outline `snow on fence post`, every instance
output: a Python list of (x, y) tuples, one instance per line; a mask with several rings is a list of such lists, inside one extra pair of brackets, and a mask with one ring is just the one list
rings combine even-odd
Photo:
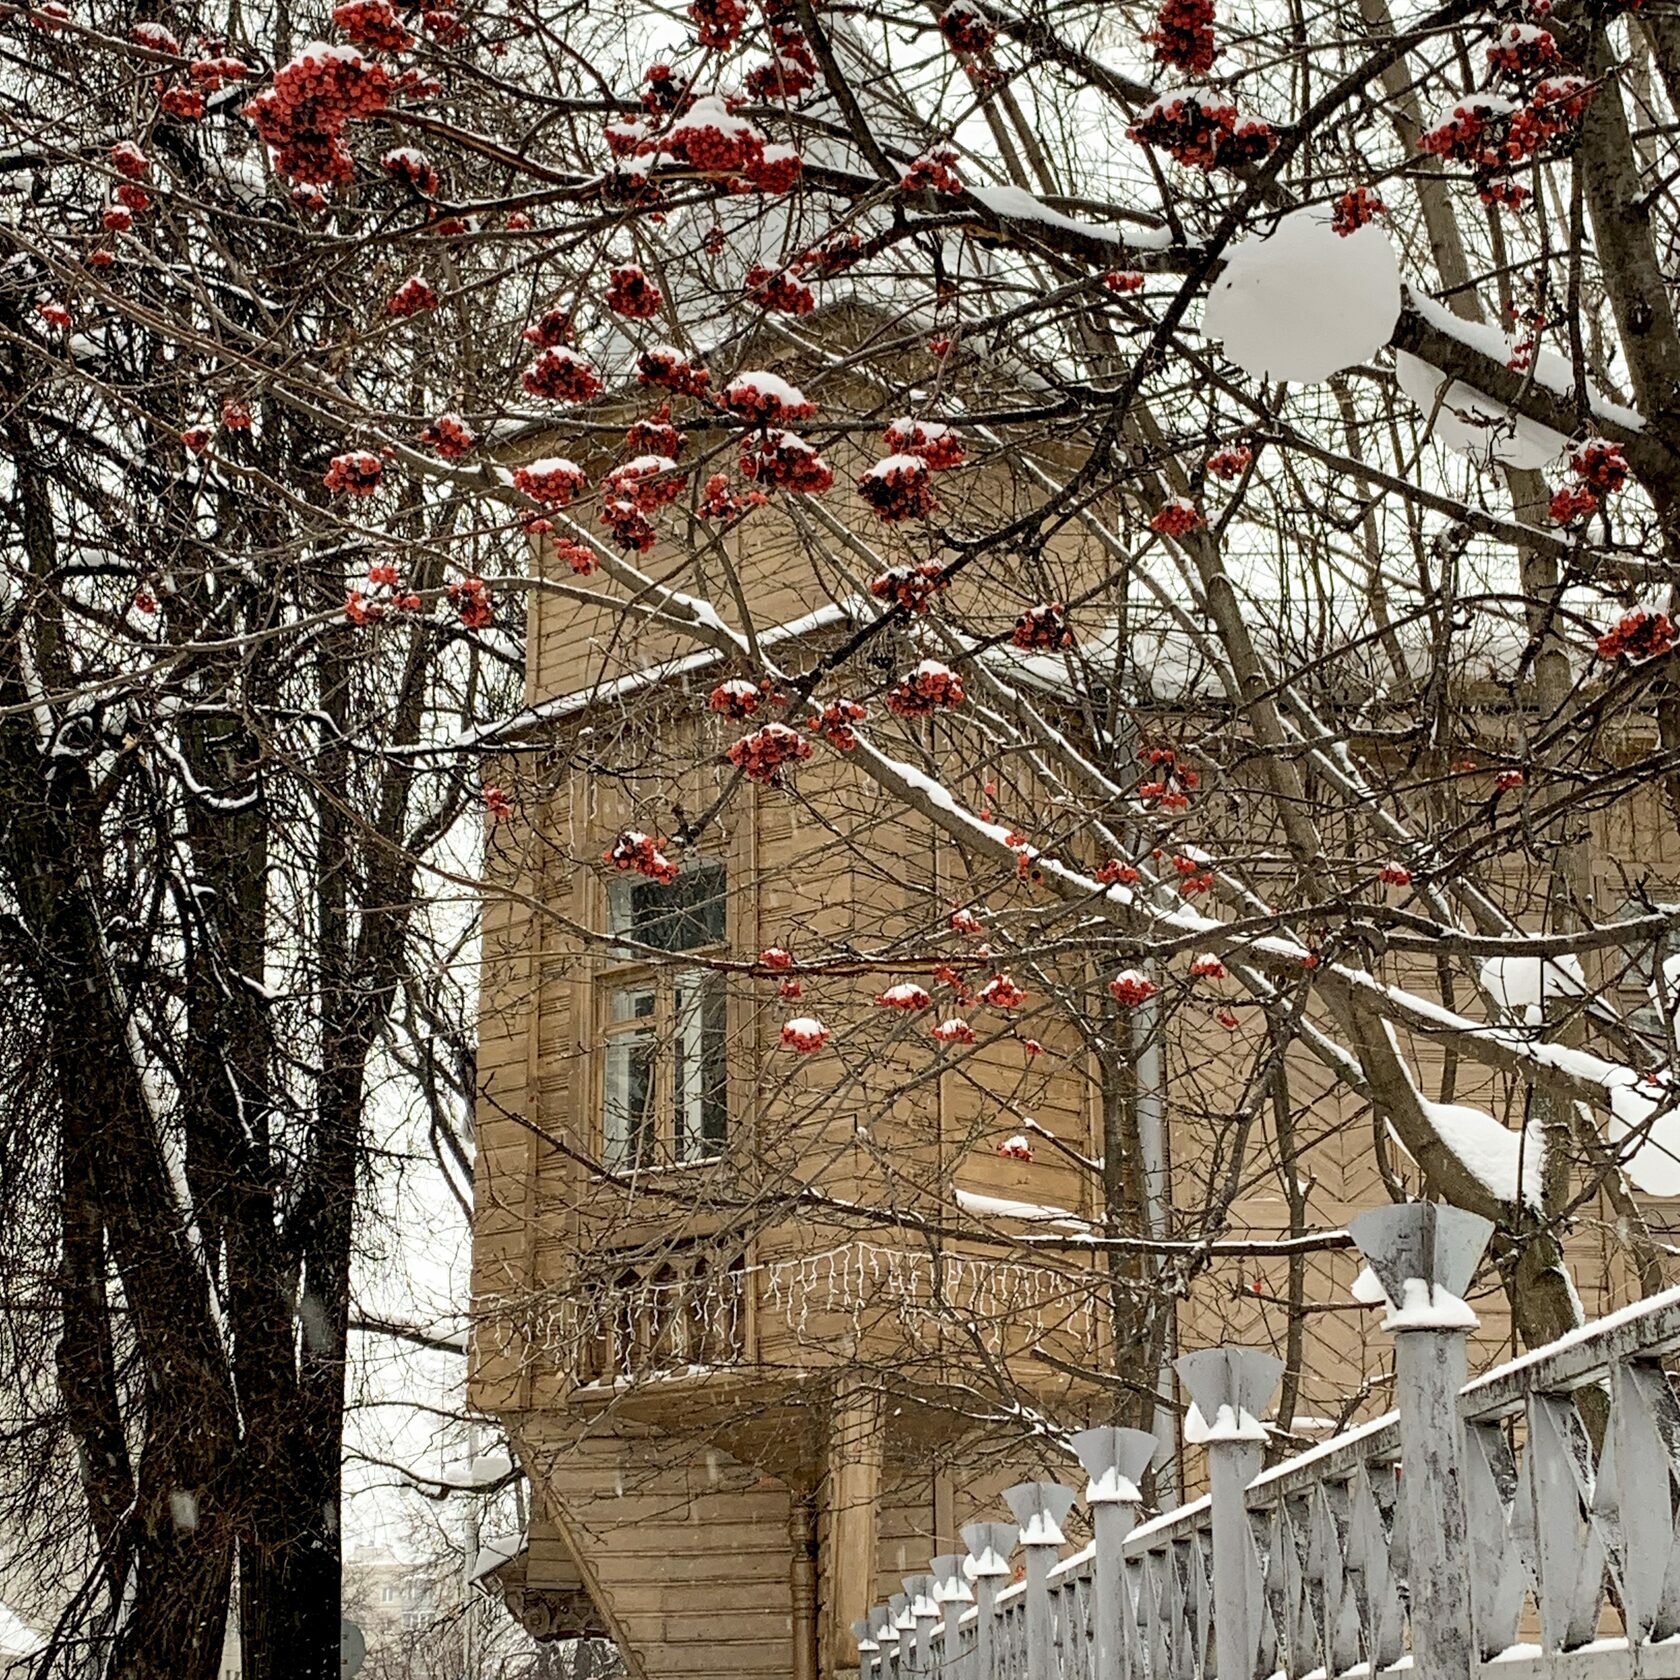
[(1260, 1417), (1284, 1370), (1283, 1362), (1261, 1350), (1237, 1347), (1203, 1349), (1180, 1356), (1174, 1366), (1193, 1401), (1182, 1426), (1185, 1442), (1206, 1446), (1210, 1487), (1213, 1560), (1213, 1611), (1217, 1680), (1254, 1680), (1261, 1627), (1261, 1570), (1246, 1506), (1246, 1488), (1261, 1468), (1266, 1431)]
[[(1400, 1492), (1414, 1668), (1431, 1680), (1473, 1680), (1479, 1667), (1472, 1617), (1472, 1555), (1468, 1540), (1465, 1468), (1466, 1444), (1458, 1397), (1467, 1379), (1467, 1335), (1479, 1322), (1464, 1298), (1493, 1229), (1491, 1222), (1465, 1210), (1427, 1202), (1375, 1209), (1352, 1218), (1348, 1226), (1389, 1309), (1383, 1327), (1396, 1334), (1395, 1393), (1402, 1461)], [(1376, 1299), (1367, 1287), (1361, 1298)]]
[(875, 1667), (879, 1680), (896, 1680), (896, 1635), (892, 1612), (888, 1606), (875, 1606), (869, 1611), (867, 1621), (871, 1639), (876, 1652)]
[(1021, 1542), (1026, 1551), (1026, 1666), (1024, 1680), (1054, 1680), (1057, 1668), (1049, 1578), (1064, 1540), (1061, 1524), (1067, 1517), (1077, 1497), (1074, 1490), (1056, 1482), (1019, 1483), (1005, 1491), (1003, 1496), (1021, 1529)]
[(873, 1638), (871, 1621), (866, 1617), (852, 1622), (851, 1628), (859, 1655), (858, 1680), (875, 1680), (876, 1672), (875, 1660), (878, 1647)]
[(894, 1676), (898, 1680), (912, 1672), (915, 1620), (907, 1593), (901, 1592), (889, 1596), (888, 1606), (893, 1618), (892, 1626), (896, 1641)]
[(961, 1680), (995, 1680), (997, 1668), (996, 1599), (1001, 1586), (1009, 1581), (1012, 1571), (1008, 1561), (1018, 1542), (1019, 1531), (1013, 1523), (979, 1522), (963, 1526), (960, 1536), (968, 1550), (967, 1573), (973, 1582), (977, 1602), (976, 1644)]
[(915, 1674), (932, 1673), (932, 1631), (939, 1618), (939, 1610), (934, 1598), (934, 1582), (931, 1574), (923, 1574), (904, 1577), (903, 1582), (915, 1630)]
[(1154, 1433), (1102, 1425), (1074, 1435), (1072, 1445), (1089, 1479), (1085, 1497), (1092, 1515), (1094, 1544), (1092, 1572), (1093, 1606), (1093, 1663), (1089, 1680), (1123, 1680), (1122, 1640), (1123, 1542), (1134, 1524), (1142, 1496), (1138, 1484), (1160, 1451), (1160, 1443)]
[(967, 1605), (974, 1602), (974, 1595), (969, 1586), (964, 1572), (962, 1554), (953, 1553), (936, 1556), (929, 1565), (933, 1580), (933, 1596), (941, 1611), (943, 1619), (942, 1641), (938, 1669), (942, 1676), (954, 1677), (960, 1673), (961, 1648), (960, 1619)]

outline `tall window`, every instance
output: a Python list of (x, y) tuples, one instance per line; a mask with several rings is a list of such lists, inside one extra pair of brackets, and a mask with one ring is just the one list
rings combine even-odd
[(699, 1161), (721, 1154), (727, 1135), (727, 1003), (723, 977), (704, 968), (658, 959), (638, 946), (673, 955), (721, 948), (725, 942), (726, 876), (721, 864), (691, 864), (668, 886), (640, 880), (615, 880), (609, 888), (610, 932), (636, 944), (616, 947), (614, 964), (605, 976), (605, 1056), (602, 1115), (602, 1153), (606, 1165), (619, 1168)]

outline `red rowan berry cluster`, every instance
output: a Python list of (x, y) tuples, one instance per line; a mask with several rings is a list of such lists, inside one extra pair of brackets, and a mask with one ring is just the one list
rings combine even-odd
[(1214, 953), (1201, 953), (1192, 958), (1189, 970), (1191, 977), (1201, 979), (1222, 979), (1227, 977), (1227, 969), (1221, 959)]
[(487, 586), (483, 580), (475, 576), (470, 576), (448, 587), (448, 597), (465, 628), (478, 629), (486, 627), (494, 621), (494, 605)]
[(669, 884), (678, 878), (680, 867), (666, 857), (661, 848), (663, 842), (638, 831), (628, 830), (620, 833), (612, 845), (603, 855), (603, 861), (622, 871), (633, 871), (661, 884)]
[(764, 492), (755, 489), (742, 496), (736, 495), (726, 473), (712, 474), (705, 482), (698, 508), (701, 518), (730, 522), (740, 518), (753, 507), (764, 505), (768, 499)]
[(1179, 764), (1175, 750), (1168, 747), (1154, 747), (1147, 753), (1148, 777), (1140, 782), (1137, 790), (1139, 798), (1167, 809), (1183, 809), (1189, 804), (1189, 796), (1199, 786), (1199, 772)]
[(181, 49), (179, 40), (168, 28), (154, 21), (146, 20), (134, 24), (130, 31), (130, 38), (138, 44), (154, 51), (180, 57)]
[(708, 702), (710, 709), (733, 721), (742, 721), (756, 714), (762, 702), (761, 692), (757, 685), (745, 678), (732, 678), (714, 688)]
[(1164, 502), (1149, 521), (1149, 528), (1160, 534), (1176, 537), (1202, 527), (1205, 523), (1199, 510), (1186, 498), (1176, 497)]
[(741, 0), (694, 0), (688, 8), (688, 16), (697, 24), (697, 40), (702, 47), (718, 51), (728, 50), (739, 37), (747, 18), (747, 10)]
[(692, 362), (676, 348), (666, 345), (642, 351), (637, 358), (638, 378), (640, 383), (666, 389), (682, 395), (699, 396), (710, 386), (709, 370)]
[(966, 457), (960, 434), (944, 423), (914, 419), (907, 416), (894, 420), (885, 430), (885, 442), (894, 452), (919, 457), (931, 470), (945, 470), (960, 464)]
[(1015, 983), (1011, 976), (1005, 973), (996, 975), (979, 991), (978, 996), (981, 1002), (995, 1009), (1008, 1010), (1016, 1008), (1026, 1001), (1027, 993)]
[(930, 1035), (941, 1044), (972, 1044), (976, 1042), (976, 1034), (967, 1021), (959, 1017), (952, 1017), (936, 1023), (930, 1030)]
[(437, 8), (428, 8), (422, 12), (422, 23), (425, 30), (434, 40), (443, 45), (451, 45), (463, 39), (466, 34), (466, 28), (458, 14), (450, 10)]
[(913, 159), (901, 180), (901, 189), (908, 192), (926, 190), (953, 196), (963, 192), (963, 184), (956, 170), (958, 156), (954, 148), (943, 146), (933, 148)]
[(1219, 50), (1213, 34), (1214, 8), (1212, 0), (1164, 0), (1153, 28), (1141, 37), (1144, 42), (1155, 47), (1154, 60), (1188, 74), (1204, 74), (1211, 68)]
[(742, 418), (764, 425), (789, 425), (813, 418), (818, 409), (802, 392), (776, 375), (765, 371), (752, 371), (738, 376), (725, 387), (722, 398), (725, 407)]
[(417, 192), (427, 196), (436, 195), (440, 185), (439, 177), (434, 167), (424, 154), (414, 148), (400, 147), (387, 151), (380, 159), (381, 168), (393, 179), (404, 183)]
[(566, 507), (584, 488), (587, 481), (584, 471), (569, 459), (556, 457), (541, 459), (515, 469), (513, 475), (514, 488), (546, 507)]
[(848, 698), (839, 698), (824, 705), (820, 713), (813, 715), (807, 726), (811, 731), (820, 735), (837, 751), (848, 752), (857, 746), (857, 736), (852, 726), (867, 717), (867, 708)]
[(931, 997), (924, 988), (914, 982), (900, 982), (888, 988), (874, 998), (874, 1002), (877, 1007), (899, 1010), (908, 1013), (920, 1012), (931, 1006)]
[(273, 152), (276, 170), (286, 177), (309, 186), (326, 187), (350, 180), (354, 162), (343, 140), (349, 122), (373, 116), (384, 109), (396, 84), (384, 66), (367, 61), (351, 46), (323, 46), (317, 43), (304, 49), (276, 72), (273, 83), (248, 102), (243, 111)]
[(207, 93), (217, 92), (225, 83), (242, 81), (248, 73), (248, 67), (243, 61), (224, 54), (202, 58), (189, 65), (189, 76)]
[(1018, 616), (1011, 638), (1013, 646), (1024, 649), (1056, 650), (1071, 646), (1075, 636), (1068, 623), (1064, 606), (1060, 601), (1029, 606)]
[(354, 450), (333, 457), (324, 476), (324, 484), (331, 493), (361, 496), (371, 495), (380, 487), (385, 463), (381, 456), (369, 450)]
[(347, 0), (334, 8), (332, 15), (335, 26), (356, 44), (377, 52), (397, 54), (411, 50), (415, 39), (403, 25), (389, 0)]
[(887, 708), (899, 716), (926, 716), (939, 709), (960, 707), (965, 698), (965, 690), (959, 677), (946, 666), (934, 660), (924, 660), (908, 674), (898, 680), (886, 694)]
[(819, 1019), (811, 1017), (799, 1017), (786, 1022), (781, 1029), (780, 1040), (783, 1047), (805, 1053), (813, 1053), (821, 1049), (832, 1035)]
[(553, 552), (556, 558), (565, 561), (574, 575), (585, 576), (593, 574), (597, 566), (597, 558), (594, 552), (585, 545), (571, 539), (560, 539), (553, 544)]
[(1666, 613), (1638, 607), (1622, 616), (1613, 627), (1597, 640), (1598, 658), (1610, 661), (1625, 657), (1632, 663), (1658, 657), (1672, 650), (1677, 638), (1676, 628)]
[(1114, 270), (1106, 272), (1102, 277), (1102, 282), (1106, 289), (1115, 294), (1121, 295), (1139, 292), (1146, 284), (1146, 276), (1141, 272), (1133, 270)]
[(1001, 1157), (1029, 1163), (1035, 1158), (1032, 1145), (1024, 1135), (1017, 1134), (997, 1144), (997, 1154)]
[(1108, 984), (1109, 993), (1125, 1008), (1131, 1009), (1139, 1006), (1158, 994), (1160, 988), (1141, 971), (1136, 969), (1129, 969), (1119, 972)]
[(627, 264), (611, 269), (605, 297), (606, 306), (617, 313), (632, 319), (647, 319), (658, 313), (662, 299), (659, 288), (639, 265)]
[(644, 74), (642, 100), (643, 107), (650, 116), (679, 114), (692, 106), (693, 100), (686, 87), (669, 64), (657, 62), (649, 65)]
[(499, 786), (489, 785), (484, 788), (482, 797), (486, 812), (493, 822), (505, 820), (513, 816), (514, 808), (506, 793)]
[(203, 118), (206, 109), (204, 97), (199, 91), (183, 86), (172, 86), (163, 91), (159, 100), (161, 111), (182, 122), (194, 122)]
[(979, 56), (989, 51), (996, 38), (996, 31), (974, 0), (953, 0), (939, 18), (940, 30), (952, 50), (958, 53)]
[(418, 275), (411, 275), (401, 284), (386, 302), (387, 313), (396, 318), (407, 318), (434, 310), (438, 307), (438, 299), (434, 290), (424, 278)]
[(1404, 865), (1391, 861), (1383, 864), (1378, 872), (1378, 880), (1385, 885), (1402, 886), (1410, 885), (1413, 879), (1411, 871)]
[(1599, 507), (1599, 499), (1590, 488), (1583, 485), (1561, 487), (1554, 491), (1548, 503), (1548, 516), (1553, 523), (1561, 526), (1571, 524), (1592, 514)]
[(1340, 237), (1347, 237), (1369, 223), (1377, 216), (1386, 214), (1386, 208), (1380, 196), (1371, 188), (1361, 185), (1341, 195), (1333, 202), (1331, 225), (1333, 231)]
[(1531, 23), (1513, 22), (1502, 26), (1487, 50), (1487, 67), (1490, 74), (1499, 75), (1520, 83), (1543, 77), (1563, 61), (1555, 39), (1547, 29)]
[(1111, 858), (1104, 861), (1094, 872), (1095, 878), (1104, 885), (1123, 884), (1132, 885), (1141, 879), (1141, 873), (1137, 868), (1118, 859)]
[(648, 416), (635, 420), (626, 430), (626, 447), (637, 455), (651, 454), (679, 458), (687, 441), (681, 431), (670, 423), (670, 407), (665, 403)]
[(470, 453), (477, 444), (477, 438), (462, 417), (454, 413), (443, 413), (427, 424), (419, 434), (418, 441), (444, 459), (459, 459)]
[(541, 349), (557, 348), (569, 343), (573, 336), (572, 318), (568, 310), (554, 309), (546, 312), (521, 332), (521, 339)]
[(1239, 479), (1252, 463), (1252, 452), (1247, 446), (1237, 445), (1222, 448), (1209, 455), (1205, 463), (1206, 471), (1218, 479), (1228, 482)]
[(1602, 438), (1587, 438), (1570, 451), (1569, 466), (1577, 477), (1601, 496), (1618, 492), (1625, 486), (1629, 473), (1628, 463), (1620, 446)]
[(931, 596), (947, 587), (943, 569), (937, 562), (927, 562), (914, 567), (906, 566), (892, 568), (872, 579), (869, 587), (872, 595), (918, 614), (928, 611)]
[(599, 395), (603, 388), (602, 381), (586, 358), (563, 345), (545, 349), (522, 373), (522, 387), (532, 396), (570, 404), (586, 402)]
[(813, 273), (817, 278), (830, 278), (853, 266), (862, 256), (864, 243), (861, 235), (855, 231), (845, 230), (830, 235), (817, 245), (803, 252), (797, 261), (801, 272)]
[(133, 180), (143, 179), (151, 169), (150, 161), (137, 144), (125, 140), (112, 145), (108, 154), (115, 170), (124, 177)]
[(219, 412), (222, 426), (230, 431), (247, 432), (251, 430), (253, 425), (253, 416), (251, 408), (244, 400), (234, 397), (223, 398)]
[(926, 461), (915, 455), (895, 454), (875, 463), (860, 476), (857, 486), (860, 496), (885, 522), (900, 522), (907, 519), (928, 517), (936, 505), (931, 490), (931, 474)]
[(37, 313), (41, 319), (56, 330), (66, 332), (70, 329), (72, 322), (71, 312), (65, 304), (57, 300), (49, 299), (38, 304)]
[(784, 429), (770, 428), (757, 437), (744, 442), (739, 462), (741, 474), (768, 488), (813, 495), (824, 494), (833, 487), (834, 472), (815, 448), (792, 432)]
[(775, 269), (763, 264), (754, 264), (747, 271), (744, 284), (748, 296), (767, 312), (797, 315), (809, 314), (815, 309), (815, 297), (811, 288), (803, 283), (788, 269)]
[(792, 189), (802, 175), (803, 159), (794, 147), (786, 145), (766, 145), (759, 157), (748, 167), (747, 178), (762, 191), (769, 194), (782, 194)]
[(1206, 88), (1190, 88), (1163, 95), (1144, 110), (1128, 132), (1133, 140), (1165, 150), (1182, 165), (1209, 170), (1251, 163), (1268, 154), (1276, 146), (1276, 135), (1270, 125), (1259, 119), (1242, 118), (1229, 95)]
[(754, 99), (792, 101), (799, 98), (815, 86), (817, 66), (802, 31), (772, 25), (773, 53), (767, 61), (751, 68), (744, 79), (745, 92)]
[(709, 96), (699, 99), (669, 128), (663, 147), (676, 160), (707, 174), (751, 175), (764, 151), (765, 137), (754, 124), (732, 111), (724, 98)]
[(774, 786), (780, 783), (782, 770), (786, 765), (809, 759), (814, 751), (810, 742), (795, 730), (780, 722), (772, 722), (733, 743), (727, 751), (727, 758), (752, 781)]

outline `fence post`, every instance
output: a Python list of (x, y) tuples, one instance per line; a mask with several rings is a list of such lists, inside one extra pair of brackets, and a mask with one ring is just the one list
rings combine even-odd
[(1460, 1208), (1421, 1202), (1376, 1209), (1353, 1218), (1348, 1226), (1389, 1307), (1383, 1326), (1395, 1334), (1395, 1386), (1402, 1457), (1401, 1489), (1414, 1668), (1434, 1680), (1474, 1680), (1480, 1666), (1474, 1630), (1465, 1477), (1466, 1440), (1458, 1400), (1467, 1379), (1467, 1335), (1479, 1322), (1464, 1299), (1494, 1226), (1487, 1220)]
[(1206, 1446), (1211, 1500), (1213, 1560), (1213, 1604), (1217, 1680), (1253, 1680), (1261, 1628), (1261, 1574), (1246, 1507), (1246, 1489), (1262, 1465), (1265, 1428), (1260, 1417), (1284, 1369), (1282, 1361), (1260, 1350), (1227, 1346), (1196, 1351), (1177, 1358), (1174, 1367), (1193, 1401), (1183, 1424), (1185, 1442)]
[(888, 1606), (893, 1618), (892, 1626), (897, 1642), (894, 1675), (900, 1680), (912, 1672), (915, 1619), (911, 1611), (908, 1594), (901, 1592), (889, 1595)]
[(1020, 1483), (1006, 1490), (1003, 1496), (1021, 1528), (1021, 1542), (1026, 1551), (1026, 1680), (1055, 1680), (1056, 1660), (1049, 1578), (1064, 1540), (1061, 1526), (1077, 1498), (1074, 1490), (1055, 1482)]
[(966, 1605), (975, 1601), (964, 1572), (962, 1555), (954, 1553), (935, 1556), (930, 1565), (933, 1582), (933, 1596), (941, 1611), (943, 1622), (940, 1673), (951, 1680), (960, 1674), (961, 1639), (959, 1623)]
[(878, 1647), (872, 1637), (871, 1624), (868, 1617), (854, 1621), (851, 1625), (859, 1656), (858, 1680), (875, 1680), (876, 1670), (875, 1660)]
[(885, 1606), (875, 1606), (868, 1612), (868, 1628), (877, 1653), (876, 1668), (881, 1680), (896, 1680), (896, 1635), (891, 1609)]
[(915, 1629), (915, 1673), (924, 1674), (932, 1672), (931, 1638), (933, 1626), (939, 1618), (939, 1610), (934, 1598), (934, 1581), (930, 1573), (902, 1578), (909, 1604), (909, 1610)]
[(1094, 1666), (1090, 1680), (1123, 1680), (1121, 1595), (1125, 1590), (1122, 1543), (1135, 1522), (1142, 1495), (1137, 1485), (1157, 1456), (1161, 1444), (1155, 1435), (1139, 1430), (1100, 1425), (1075, 1435), (1071, 1443), (1089, 1479), (1085, 1498), (1092, 1515), (1094, 1535), (1093, 1582), (1093, 1632)]
[(977, 1604), (976, 1647), (962, 1680), (997, 1680), (996, 1598), (1002, 1584), (1010, 1579), (1012, 1571), (1008, 1560), (1017, 1545), (1019, 1532), (1015, 1525), (995, 1522), (965, 1524), (960, 1535), (968, 1551), (967, 1573), (973, 1581)]

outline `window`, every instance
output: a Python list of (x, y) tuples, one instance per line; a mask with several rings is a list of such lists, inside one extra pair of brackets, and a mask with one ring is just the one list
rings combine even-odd
[(727, 1138), (727, 996), (723, 977), (703, 968), (658, 960), (655, 952), (676, 955), (722, 946), (726, 927), (726, 875), (720, 864), (690, 864), (669, 887), (638, 880), (614, 880), (609, 889), (610, 932), (635, 943), (614, 947), (614, 964), (604, 977), (605, 1052), (602, 1092), (602, 1152), (604, 1164), (617, 1169), (700, 1161), (720, 1154)]

